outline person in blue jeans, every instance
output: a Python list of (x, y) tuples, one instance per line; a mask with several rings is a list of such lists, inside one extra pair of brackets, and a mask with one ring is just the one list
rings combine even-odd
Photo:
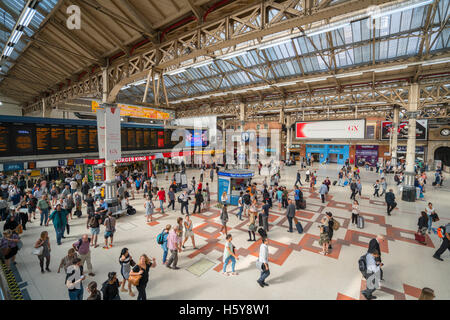
[(166, 225), (166, 227), (163, 231), (164, 235), (163, 236), (163, 244), (162, 242), (161, 247), (163, 250), (163, 260), (162, 258), (163, 264), (165, 264), (167, 260), (168, 250), (169, 252), (168, 245), (168, 238), (169, 232), (171, 228), (171, 225)]
[(427, 214), (428, 218), (428, 232), (430, 235), (432, 228), (432, 219), (431, 215), (435, 214), (435, 210), (431, 202), (429, 202), (427, 208), (425, 210)]
[(82, 281), (86, 278), (83, 274), (83, 268), (81, 264), (81, 259), (75, 258), (72, 265), (67, 268), (66, 277), (66, 285), (68, 289), (69, 299), (72, 300), (83, 300), (83, 293), (84, 291)]
[(239, 275), (237, 274), (239, 273), (235, 272), (235, 268), (236, 260), (240, 260), (239, 259), (235, 253), (235, 248), (233, 244), (231, 243), (232, 239), (232, 235), (228, 234), (226, 237), (226, 242), (224, 250), (223, 261), (223, 273), (224, 275), (229, 276), (229, 274), (226, 270), (228, 264), (231, 260), (232, 266), (232, 275)]
[(67, 221), (67, 211), (64, 209), (62, 209), (61, 204), (57, 204), (54, 211), (52, 213), (49, 218), (50, 221), (52, 219), (56, 234), (57, 242), (58, 245), (61, 245), (61, 240), (63, 236), (66, 227)]
[(259, 257), (258, 258), (258, 262), (261, 266), (260, 270), (261, 272), (260, 278), (256, 282), (263, 288), (270, 285), (265, 282), (265, 279), (270, 275), (270, 271), (268, 263), (269, 252), (268, 249), (268, 239), (267, 237), (262, 239), (262, 243), (260, 247)]
[(47, 196), (48, 195), (44, 194), (37, 204), (37, 208), (39, 209), (40, 213), (40, 226), (42, 226), (44, 222), (47, 227), (48, 225), (48, 216), (49, 212), (50, 204), (47, 198)]
[(244, 208), (243, 197), (243, 193), (241, 190), (240, 195), (238, 200), (238, 204), (239, 212), (238, 211), (237, 216), (241, 221), (243, 220), (242, 217), (242, 213)]

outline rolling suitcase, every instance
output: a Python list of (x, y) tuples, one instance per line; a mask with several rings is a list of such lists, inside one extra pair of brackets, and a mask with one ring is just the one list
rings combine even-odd
[(364, 227), (364, 218), (362, 216), (358, 215), (357, 223), (357, 227), (360, 229), (363, 229)]
[(301, 200), (300, 203), (300, 209), (305, 209), (306, 207), (306, 200)]
[(296, 224), (296, 227), (299, 234), (302, 234), (303, 232), (303, 228), (299, 220)]
[(416, 232), (418, 233), (415, 233), (415, 240), (419, 242), (420, 243), (424, 244), (426, 243), (425, 236), (420, 233)]
[(258, 231), (259, 235), (263, 238), (266, 238), (267, 237), (267, 233), (266, 232), (263, 228), (259, 228)]
[(80, 210), (76, 210), (74, 213), (74, 215), (78, 217), (79, 219), (82, 215), (82, 211)]
[(334, 187), (337, 183), (337, 181), (333, 181), (333, 185)]

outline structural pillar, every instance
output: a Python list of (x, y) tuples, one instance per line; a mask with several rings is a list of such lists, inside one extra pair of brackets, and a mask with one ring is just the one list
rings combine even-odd
[(286, 126), (287, 130), (286, 139), (286, 160), (289, 160), (290, 158), (290, 154), (291, 136), (291, 127), (290, 129), (291, 123), (291, 116), (289, 115), (287, 116), (286, 117)]
[(391, 136), (392, 141), (391, 142), (391, 162), (392, 164), (396, 169), (398, 161), (397, 155), (398, 143), (398, 137), (399, 117), (399, 109), (400, 109), (398, 105), (394, 105), (394, 111)]
[(241, 102), (240, 105), (240, 118), (241, 134), (240, 149), (239, 153), (244, 159), (239, 160), (240, 165), (238, 166), (242, 169), (244, 169), (247, 161), (247, 156), (245, 150), (246, 140), (245, 142), (242, 138), (242, 134), (244, 131), (244, 127), (246, 116), (246, 107), (245, 103)]
[(418, 116), (418, 105), (420, 101), (420, 96), (419, 85), (416, 83), (412, 83), (409, 90), (408, 106), (408, 110), (407, 114), (409, 118), (408, 125), (408, 136), (407, 145), (406, 160), (405, 181), (402, 194), (402, 200), (412, 202), (414, 202), (416, 198), (416, 189), (414, 185), (415, 179), (415, 172), (414, 168), (415, 164), (416, 135), (416, 119)]

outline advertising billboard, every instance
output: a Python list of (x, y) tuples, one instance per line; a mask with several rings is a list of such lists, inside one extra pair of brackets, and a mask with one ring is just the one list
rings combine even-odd
[(364, 139), (365, 127), (365, 119), (360, 120), (326, 121), (302, 122), (297, 122), (295, 127), (296, 131), (296, 139)]
[[(427, 140), (427, 120), (416, 120), (416, 140)], [(392, 122), (390, 121), (383, 121), (381, 124), (381, 140), (389, 140), (390, 134), (391, 134)], [(399, 123), (398, 134), (398, 140), (407, 140), (408, 136), (408, 121), (403, 121)]]
[(185, 137), (185, 146), (188, 147), (206, 147), (208, 143), (207, 130), (186, 130)]

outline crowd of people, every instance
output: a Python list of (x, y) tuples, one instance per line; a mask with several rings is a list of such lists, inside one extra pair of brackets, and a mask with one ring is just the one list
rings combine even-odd
[[(27, 223), (39, 223), (43, 229), (33, 248), (33, 254), (37, 256), (42, 273), (51, 272), (51, 242), (47, 229), (52, 223), (56, 236), (56, 244), (61, 245), (65, 235), (70, 233), (70, 224), (73, 219), (83, 217), (82, 208), (86, 208), (86, 232), (74, 243), (60, 263), (57, 272), (64, 270), (70, 300), (83, 300), (84, 266), (87, 265), (87, 276), (95, 276), (91, 260), (92, 250), (99, 248), (98, 237), (100, 229), (104, 229), (104, 244), (102, 248), (107, 250), (114, 246), (113, 242), (117, 223), (105, 198), (103, 186), (99, 184), (92, 185), (79, 171), (59, 168), (57, 175), (30, 179), (26, 174), (16, 173), (8, 180), (3, 174), (0, 189), (0, 216), (5, 226), (0, 245), (2, 256), (8, 266), (15, 263), (15, 257), (23, 245), (19, 237), (27, 230)], [(145, 222), (151, 223), (158, 206), (161, 213), (179, 208), (181, 215), (173, 225), (168, 224), (157, 237), (157, 244), (162, 250), (162, 264), (172, 270), (179, 270), (178, 261), (189, 240), (196, 250), (193, 221), (189, 216), (208, 209), (211, 204), (211, 194), (208, 182), (203, 182), (208, 169), (211, 184), (220, 168), (214, 164), (210, 167), (201, 165), (198, 183), (193, 176), (188, 188), (182, 189), (174, 174), (170, 180), (166, 169), (164, 176), (170, 185), (167, 191), (158, 180), (156, 173), (148, 175), (136, 170), (132, 172), (124, 171), (116, 173), (116, 195), (121, 207), (131, 215), (133, 211), (130, 201), (142, 196), (144, 200)], [(279, 210), (284, 210), (289, 224), (288, 232), (294, 232), (294, 224), (298, 232), (302, 232), (301, 222), (296, 219), (296, 210), (305, 209), (306, 203), (300, 186), (309, 183), (310, 191), (314, 192), (319, 176), (312, 167), (307, 168), (308, 162), (300, 162), (300, 168), (297, 172), (293, 197), (289, 195), (289, 187), (281, 185), (281, 167), (271, 163), (267, 167), (271, 173), (269, 185), (266, 176), (261, 184), (251, 183), (241, 187), (236, 218), (242, 221), (244, 217), (248, 218), (248, 241), (256, 241), (256, 233), (260, 236), (262, 241), (256, 266), (260, 273), (257, 283), (263, 288), (269, 285), (266, 280), (270, 273), (268, 254), (269, 212), (275, 202)], [(95, 280), (87, 284), (88, 300), (119, 300), (121, 292), (126, 292), (134, 298), (133, 285), (138, 293), (137, 300), (145, 300), (150, 268), (156, 267), (156, 260), (142, 253), (135, 262), (127, 248), (122, 248), (119, 259), (121, 280), (114, 271), (108, 273), (106, 281), (99, 288)], [(337, 174), (337, 180), (333, 182), (327, 176), (321, 183), (318, 192), (324, 204), (333, 186), (350, 188), (352, 202), (351, 221), (355, 227), (361, 219), (359, 205), (362, 194), (361, 172), (358, 166), (353, 166), (347, 161)], [(219, 207), (221, 211), (220, 217), (225, 244), (223, 256), (223, 274), (237, 276), (237, 263), (239, 256), (233, 242), (233, 235), (228, 232), (227, 224), (231, 218), (228, 212), (229, 198), (225, 193), (220, 196)], [(386, 173), (391, 171), (398, 186), (403, 184), (403, 170), (387, 166), (377, 166), (376, 173), (381, 176), (375, 181), (373, 198), (385, 197), (388, 216), (396, 206), (394, 190), (388, 187)], [(341, 225), (328, 210), (319, 225), (321, 255), (328, 255), (332, 249), (333, 234)], [(371, 274), (382, 273), (379, 281), (383, 281), (380, 244), (385, 238), (381, 235), (369, 242), (369, 249), (364, 259), (366, 267), (364, 276), (368, 279)], [(440, 220), (430, 202), (418, 220), (418, 234), (423, 235), (432, 231), (432, 223)], [(440, 256), (449, 246), (449, 224), (442, 231), (442, 245), (432, 257), (441, 260)], [(426, 172), (417, 172), (416, 181), (421, 192), (425, 192)], [(440, 188), (443, 181), (442, 171), (438, 167), (433, 185)], [(368, 299), (374, 299), (372, 286), (362, 293)], [(305, 179), (302, 184), (301, 173), (305, 167)], [(194, 205), (193, 211), (188, 210), (190, 203)], [(231, 262), (231, 272), (227, 272), (227, 267)], [(259, 173), (264, 168), (260, 164)], [(186, 172), (183, 166), (181, 173)]]

